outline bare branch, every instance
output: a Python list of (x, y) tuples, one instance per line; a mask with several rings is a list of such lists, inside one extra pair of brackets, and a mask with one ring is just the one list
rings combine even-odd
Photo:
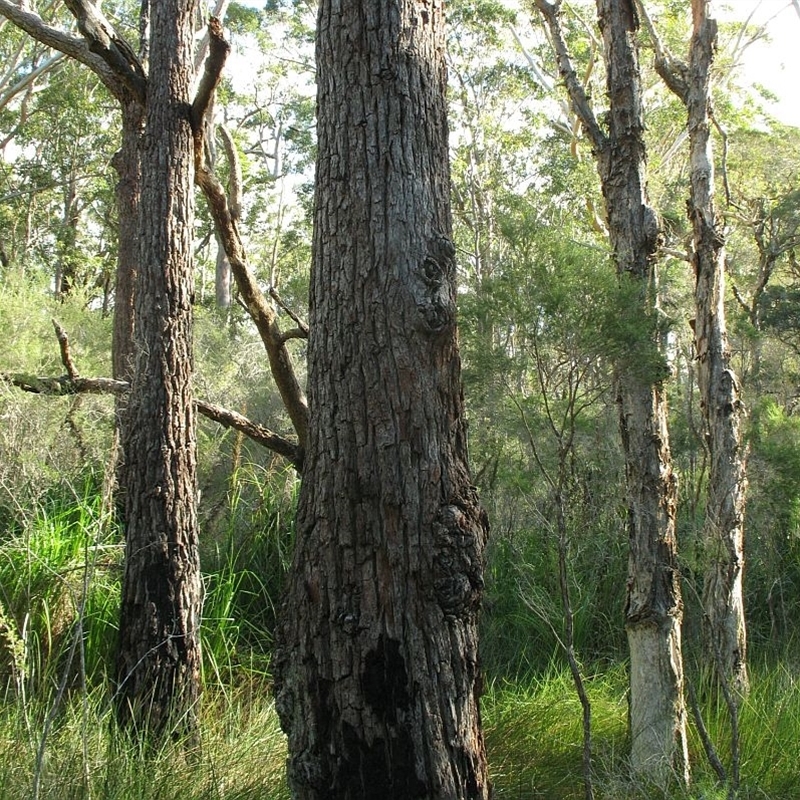
[(222, 24), (219, 18), (212, 16), (208, 23), (209, 51), (205, 64), (205, 69), (192, 106), (192, 126), (196, 136), (203, 136), (202, 127), (203, 120), (210, 106), (217, 87), (221, 79), (223, 68), (231, 49), (230, 44), (224, 39)]
[(593, 150), (597, 153), (601, 152), (606, 146), (606, 138), (598, 123), (591, 106), (588, 95), (582, 83), (578, 78), (569, 55), (560, 22), (560, 3), (550, 3), (545, 0), (535, 0), (535, 4), (544, 18), (550, 31), (551, 41), (557, 60), (560, 74), (569, 94), (572, 109), (580, 121), (583, 128), (592, 145)]
[(67, 376), (73, 381), (80, 377), (72, 359), (68, 336), (63, 327), (54, 319), (51, 320), (54, 327), (60, 348), (62, 361), (67, 371)]
[(64, 53), (58, 53), (28, 73), (13, 85), (0, 94), (0, 109), (6, 107), (15, 96), (29, 88), (38, 78), (54, 69), (64, 58)]
[[(123, 395), (130, 390), (129, 382), (105, 378), (87, 378), (67, 375), (56, 377), (30, 375), (22, 373), (0, 373), (1, 380), (29, 393), (52, 396), (68, 396), (86, 394), (100, 394)], [(222, 425), (239, 431), (255, 442), (284, 457), (293, 464), (297, 470), (301, 471), (303, 451), (298, 444), (235, 412), (196, 398), (194, 402), (198, 412), (207, 418)]]
[(300, 473), (302, 469), (302, 451), (297, 442), (287, 439), (259, 424), (252, 421), (238, 413), (197, 399), (195, 405), (200, 414), (226, 427), (232, 428), (242, 433), (255, 442), (281, 455), (291, 462)]
[(231, 133), (225, 125), (219, 124), (216, 129), (222, 142), (230, 169), (228, 184), (228, 202), (232, 219), (237, 220), (241, 217), (242, 203), (242, 190), (243, 182), (241, 164), (236, 152), (236, 147)]
[(635, 0), (637, 9), (644, 22), (653, 45), (656, 70), (667, 86), (685, 105), (688, 101), (689, 89), (689, 69), (686, 63), (673, 57), (662, 42), (642, 0)]
[(75, 17), (80, 31), (87, 40), (90, 50), (101, 57), (130, 92), (140, 103), (144, 103), (147, 83), (143, 68), (134, 52), (125, 40), (118, 34), (99, 8), (88, 0), (64, 0), (65, 4)]
[[(195, 179), (204, 194), (220, 240), (227, 256), (243, 302), (255, 324), (267, 352), (272, 375), (298, 437), (300, 447), (304, 447), (307, 440), (308, 422), (308, 409), (305, 395), (297, 377), (292, 360), (278, 322), (277, 314), (262, 292), (250, 270), (246, 253), (228, 197), (220, 181), (206, 162), (204, 140), (204, 125), (199, 125), (194, 129), (195, 161)], [(211, 31), (212, 40), (217, 36), (222, 38), (222, 27)], [(227, 151), (229, 158), (237, 159), (235, 147)], [(238, 167), (232, 162), (231, 173)]]
[(95, 72), (103, 83), (116, 98), (123, 99), (127, 93), (127, 87), (116, 72), (110, 68), (104, 59), (91, 50), (89, 43), (84, 39), (65, 32), (48, 24), (36, 13), (28, 11), (18, 4), (9, 0), (0, 0), (0, 14), (38, 41), (73, 58), (87, 66)]
[[(208, 54), (212, 36), (211, 38), (211, 32), (207, 29), (198, 47), (195, 57), (195, 72), (199, 73)], [(224, 19), (230, 0), (217, 0), (216, 4), (210, 15), (213, 18), (219, 19), (220, 21)]]
[(296, 324), (300, 333), (299, 336), (288, 337), (290, 338), (308, 338), (309, 332), (309, 328), (307, 324), (299, 318), (299, 316), (288, 307), (274, 287), (270, 287), (269, 293), (272, 298), (279, 306)]

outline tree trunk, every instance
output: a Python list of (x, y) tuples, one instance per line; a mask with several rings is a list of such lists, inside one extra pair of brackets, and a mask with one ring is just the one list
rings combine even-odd
[(217, 235), (218, 246), (215, 269), (215, 299), (217, 308), (224, 309), (230, 308), (232, 300), (232, 273), (230, 263), (225, 251), (222, 243)]
[(121, 103), (122, 119), (122, 138), (120, 150), (114, 155), (113, 164), (119, 178), (116, 188), (116, 201), (118, 216), (118, 248), (112, 341), (112, 377), (118, 380), (130, 381), (134, 354), (134, 340), (133, 305), (139, 255), (139, 211), (141, 175), (139, 149), (142, 136), (143, 110), (139, 102), (132, 98)]
[[(668, 371), (658, 374), (652, 367), (633, 362), (618, 365), (617, 387), (627, 479), (630, 548), (626, 624), (630, 653), (630, 696), (631, 764), (634, 772), (663, 785), (674, 776), (689, 782), (681, 640), (682, 604), (677, 566), (675, 530), (677, 482), (672, 470), (667, 423), (667, 404), (663, 382)], [(657, 216), (647, 201), (645, 181), (646, 158), (636, 35), (639, 22), (631, 0), (598, 0), (597, 4), (606, 57), (608, 94), (610, 99), (607, 143), (597, 155), (613, 251), (620, 282), (635, 281), (641, 301), (640, 314), (653, 325), (653, 348), (657, 347), (656, 253), (660, 231)]]
[(275, 659), (276, 704), (289, 741), (289, 780), (295, 799), (486, 798), (488, 787), (478, 704), (480, 688), (476, 618), (483, 586), (482, 573), (487, 522), (469, 478), (455, 319), (455, 266), (450, 217), (442, 1), (419, 4), (407, 0), (358, 0), (344, 5), (321, 0), (318, 23), (318, 155), (309, 352), (310, 428), (298, 514), (296, 553), (283, 610)]
[(724, 678), (740, 691), (747, 690), (746, 639), (742, 578), (744, 563), (744, 521), (746, 482), (746, 453), (741, 440), (742, 403), (739, 398), (738, 381), (732, 369), (727, 339), (724, 300), (724, 239), (714, 206), (714, 175), (709, 112), (709, 77), (716, 42), (717, 24), (707, 16), (707, 0), (693, 0), (694, 28), (691, 50), (687, 105), (691, 155), (691, 188), (689, 212), (694, 234), (695, 299), (696, 303), (695, 338), (698, 380), (710, 459), (709, 490), (705, 523), (705, 539), (709, 560), (705, 581), (703, 600), (712, 659), (721, 667)]
[(150, 72), (145, 109), (145, 131), (141, 153), (140, 260), (136, 297), (136, 355), (124, 442), (126, 462), (126, 563), (122, 595), (118, 665), (118, 715), (122, 725), (157, 736), (192, 729), (199, 690), (200, 655), (199, 640), (201, 589), (197, 543), (195, 425), (192, 397), (192, 339), (193, 143), (189, 114), (193, 58), (193, 5), (164, 0), (151, 6)]

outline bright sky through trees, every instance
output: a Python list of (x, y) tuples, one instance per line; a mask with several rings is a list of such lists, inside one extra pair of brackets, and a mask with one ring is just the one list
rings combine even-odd
[(778, 100), (768, 108), (780, 121), (790, 125), (800, 126), (800, 94), (798, 90), (798, 77), (800, 73), (800, 0), (732, 0), (720, 5), (720, 18), (740, 22), (750, 18), (750, 23), (758, 27), (766, 25), (766, 35), (748, 47), (743, 54), (744, 82), (759, 84), (777, 96)]

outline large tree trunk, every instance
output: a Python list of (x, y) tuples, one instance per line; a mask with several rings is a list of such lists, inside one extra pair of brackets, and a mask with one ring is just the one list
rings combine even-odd
[(687, 105), (691, 155), (691, 188), (689, 212), (694, 234), (694, 263), (696, 279), (696, 307), (695, 336), (698, 379), (710, 458), (709, 489), (705, 525), (705, 540), (709, 558), (703, 596), (712, 659), (718, 662), (725, 679), (742, 692), (747, 689), (746, 638), (742, 579), (744, 563), (744, 521), (746, 482), (746, 454), (741, 439), (742, 403), (739, 398), (738, 381), (732, 369), (727, 339), (724, 300), (724, 239), (714, 204), (714, 170), (710, 132), (709, 95), (710, 70), (716, 45), (717, 25), (707, 14), (707, 0), (693, 0), (694, 28), (691, 50)]
[(321, 0), (317, 41), (319, 141), (309, 351), (310, 430), (298, 514), (296, 553), (283, 610), (275, 661), (276, 704), (289, 740), (289, 778), (294, 798), (395, 798), (486, 798), (488, 787), (478, 705), (477, 614), (481, 593), (486, 520), (469, 479), (455, 320), (454, 248), (451, 242), (442, 1), (358, 0), (343, 5)]
[(149, 79), (145, 109), (145, 132), (141, 153), (140, 261), (136, 295), (136, 351), (124, 444), (126, 463), (126, 566), (123, 584), (118, 665), (118, 708), (120, 723), (158, 735), (177, 728), (192, 728), (199, 689), (200, 654), (199, 639), (201, 589), (197, 543), (195, 425), (192, 397), (192, 343), (193, 141), (188, 110), (193, 69), (193, 5), (166, 0), (152, 5)]
[[(633, 771), (662, 784), (675, 775), (688, 782), (688, 759), (681, 645), (682, 605), (677, 564), (675, 529), (677, 482), (672, 469), (668, 435), (666, 394), (662, 382), (667, 373), (656, 374), (651, 366), (634, 363), (619, 364), (617, 386), (627, 479), (630, 548), (626, 624), (630, 653), (630, 700), (631, 760)], [(642, 318), (653, 320), (657, 312), (656, 259), (659, 231), (657, 216), (647, 201), (645, 181), (646, 158), (636, 35), (639, 23), (631, 0), (597, 0), (598, 12), (605, 48), (610, 106), (607, 144), (598, 154), (598, 163), (607, 212), (611, 241), (619, 279), (637, 284)]]

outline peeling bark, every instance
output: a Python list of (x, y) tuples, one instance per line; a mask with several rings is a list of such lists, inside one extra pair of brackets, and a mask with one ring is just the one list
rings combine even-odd
[(710, 126), (709, 75), (716, 44), (717, 24), (707, 14), (707, 0), (694, 0), (694, 29), (690, 57), (690, 83), (687, 101), (690, 148), (691, 189), (689, 209), (694, 235), (695, 299), (696, 305), (695, 342), (699, 389), (710, 457), (709, 486), (705, 525), (705, 540), (709, 561), (705, 578), (703, 600), (713, 662), (719, 661), (724, 678), (741, 691), (746, 691), (748, 684), (746, 661), (746, 631), (742, 582), (744, 563), (744, 521), (746, 486), (746, 449), (742, 441), (741, 424), (744, 414), (737, 377), (733, 372), (727, 338), (724, 301), (725, 289), (725, 255), (721, 221), (717, 219), (713, 195), (714, 173)]
[[(681, 644), (682, 603), (678, 571), (675, 526), (677, 480), (672, 469), (667, 423), (666, 368), (660, 374), (639, 364), (620, 362), (616, 369), (616, 385), (625, 458), (630, 553), (625, 621), (630, 653), (630, 702), (631, 764), (633, 772), (662, 786), (675, 779), (688, 784), (689, 772)], [(587, 96), (572, 67), (559, 20), (560, 4), (536, 0), (536, 4), (549, 26), (562, 78), (596, 158), (607, 215), (610, 241), (619, 281), (634, 282), (641, 300), (639, 312), (644, 323), (658, 315), (656, 257), (660, 235), (659, 218), (647, 199), (644, 129), (636, 36), (639, 24), (633, 0), (597, 0), (598, 22), (602, 33), (607, 74), (606, 81), (609, 109), (604, 127), (598, 123)]]
[(721, 668), (724, 679), (741, 692), (747, 691), (746, 638), (743, 591), (744, 547), (744, 522), (746, 495), (746, 448), (742, 440), (742, 421), (745, 413), (737, 377), (732, 368), (726, 328), (725, 295), (725, 244), (721, 221), (717, 215), (714, 202), (715, 176), (711, 132), (712, 125), (710, 79), (717, 39), (717, 23), (709, 15), (709, 0), (692, 0), (693, 32), (688, 66), (668, 55), (643, 7), (642, 11), (655, 44), (657, 72), (687, 108), (690, 149), (690, 195), (688, 211), (693, 233), (693, 262), (695, 277), (695, 353), (699, 391), (710, 464), (704, 535), (708, 561), (703, 596), (710, 660)]

